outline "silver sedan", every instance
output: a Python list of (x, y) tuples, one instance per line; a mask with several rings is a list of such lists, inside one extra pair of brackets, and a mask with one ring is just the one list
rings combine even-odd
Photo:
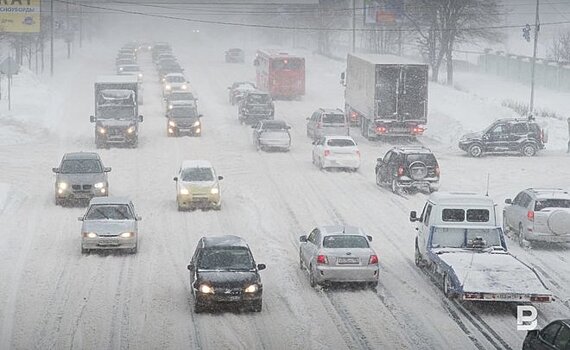
[(351, 282), (368, 283), (374, 288), (378, 285), (379, 271), (378, 257), (376, 253), (370, 246), (371, 236), (367, 236), (361, 228), (350, 226), (324, 226), (313, 229), (308, 235), (300, 236), (300, 269), (307, 269), (312, 287), (329, 282)]
[(136, 253), (138, 245), (138, 222), (142, 218), (137, 216), (131, 201), (125, 198), (113, 197), (98, 197), (91, 200), (88, 208), (84, 216), (77, 218), (82, 221), (81, 238), (81, 249), (82, 253), (87, 253), (91, 250), (110, 249), (125, 249), (132, 253)]

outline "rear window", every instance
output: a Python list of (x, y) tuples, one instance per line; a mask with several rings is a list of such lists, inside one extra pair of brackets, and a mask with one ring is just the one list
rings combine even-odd
[(539, 211), (546, 208), (570, 208), (570, 200), (566, 199), (540, 199), (535, 202), (535, 206), (534, 209), (535, 211)]
[(349, 139), (329, 139), (327, 143), (328, 146), (339, 147), (350, 147), (355, 146), (355, 142)]
[(368, 242), (366, 238), (362, 236), (352, 235), (333, 235), (324, 237), (323, 242), (323, 247), (326, 248), (368, 248), (369, 246)]
[(466, 220), (468, 222), (489, 222), (489, 210), (485, 209), (467, 209), (467, 212), (463, 209), (442, 209), (442, 220), (445, 222), (462, 222)]
[(427, 153), (425, 154), (410, 154), (406, 156), (407, 164), (411, 164), (418, 161), (423, 163), (428, 166), (435, 166), (437, 165), (437, 161), (434, 155), (432, 154)]
[(324, 114), (322, 117), (322, 122), (326, 124), (344, 124), (345, 122), (345, 116), (342, 114)]

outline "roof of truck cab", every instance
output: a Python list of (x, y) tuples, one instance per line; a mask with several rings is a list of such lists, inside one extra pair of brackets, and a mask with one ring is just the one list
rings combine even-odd
[(496, 203), (489, 197), (477, 193), (467, 192), (438, 192), (430, 194), (429, 201), (439, 205), (463, 205), (470, 206), (475, 205), (488, 206), (492, 206)]
[(106, 76), (98, 76), (95, 82), (98, 83), (138, 83), (138, 79), (136, 76), (128, 75), (110, 75)]
[(369, 62), (373, 64), (405, 64), (428, 65), (418, 60), (418, 61), (405, 57), (398, 56), (394, 55), (368, 54), (354, 54), (350, 53), (349, 55)]

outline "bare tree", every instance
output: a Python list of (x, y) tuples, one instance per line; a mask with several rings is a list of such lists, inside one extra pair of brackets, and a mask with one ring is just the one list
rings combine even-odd
[(423, 51), (427, 56), (432, 69), (432, 80), (437, 81), (440, 67), (445, 58), (446, 63), (447, 77), (447, 84), (451, 85), (453, 81), (453, 53), (455, 46), (459, 43), (481, 39), (492, 40), (500, 40), (500, 33), (491, 27), (498, 22), (500, 18), (498, 0), (409, 0), (406, 15), (418, 35), (418, 42)]
[(552, 43), (549, 51), (549, 55), (553, 60), (558, 61), (566, 61), (566, 62), (570, 61), (570, 31), (568, 32), (561, 33), (552, 39)]

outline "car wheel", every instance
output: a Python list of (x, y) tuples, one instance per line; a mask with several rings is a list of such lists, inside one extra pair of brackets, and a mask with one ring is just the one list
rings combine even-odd
[(90, 251), (88, 251), (90, 250), (82, 247), (81, 249), (81, 253), (85, 255), (85, 254), (89, 254)]
[(201, 304), (197, 302), (195, 302), (194, 307), (194, 313), (199, 314), (199, 313), (203, 313), (205, 311), (205, 307)]
[(303, 260), (302, 259), (301, 254), (299, 254), (299, 266), (302, 271), (304, 268)]
[(379, 282), (377, 281), (373, 282), (368, 283), (368, 285), (371, 289), (376, 290), (379, 284)]
[(438, 187), (433, 186), (429, 186), (429, 193), (432, 193), (438, 191)]
[(58, 206), (63, 206), (63, 199), (56, 197), (55, 198), (55, 205)]
[(255, 312), (261, 312), (262, 310), (262, 299), (260, 299), (254, 303), (252, 307), (252, 310)]
[(324, 164), (324, 162), (320, 156), (319, 158), (318, 165), (320, 170), (324, 170), (325, 169)]
[(416, 239), (415, 248), (415, 265), (418, 267), (423, 268), (425, 265), (424, 261), (419, 250), (419, 248), (417, 244), (417, 240)]
[(397, 179), (393, 179), (391, 185), (392, 192), (396, 194), (401, 194), (402, 189), (401, 188), (400, 184), (399, 184)]
[(481, 156), (483, 152), (483, 150), (480, 144), (473, 144), (469, 147), (468, 152), (471, 157), (472, 157), (476, 158)]
[(217, 211), (220, 211), (222, 207), (221, 201), (218, 205), (214, 205), (212, 208)]
[(521, 148), (521, 152), (523, 156), (530, 157), (535, 156), (537, 151), (536, 147), (532, 144), (528, 143), (522, 146), (524, 147)]
[(522, 223), (519, 223), (518, 234), (518, 242), (520, 246), (521, 247), (526, 248), (524, 247), (529, 247), (529, 242), (525, 240), (525, 235)]
[(136, 254), (138, 251), (138, 245), (136, 246), (135, 247), (130, 249), (129, 252), (131, 254)]
[(311, 287), (315, 288), (318, 284), (315, 278), (313, 268), (311, 265), (309, 268), (309, 282)]
[(444, 273), (443, 278), (443, 283), (442, 287), (444, 295), (448, 298), (453, 298), (454, 296), (451, 291), (451, 282), (448, 274), (446, 273)]
[(376, 173), (376, 185), (378, 186), (382, 186), (382, 177), (380, 172), (378, 170)]
[(509, 232), (510, 230), (510, 229), (507, 222), (506, 213), (503, 212), (503, 229), (505, 233)]

